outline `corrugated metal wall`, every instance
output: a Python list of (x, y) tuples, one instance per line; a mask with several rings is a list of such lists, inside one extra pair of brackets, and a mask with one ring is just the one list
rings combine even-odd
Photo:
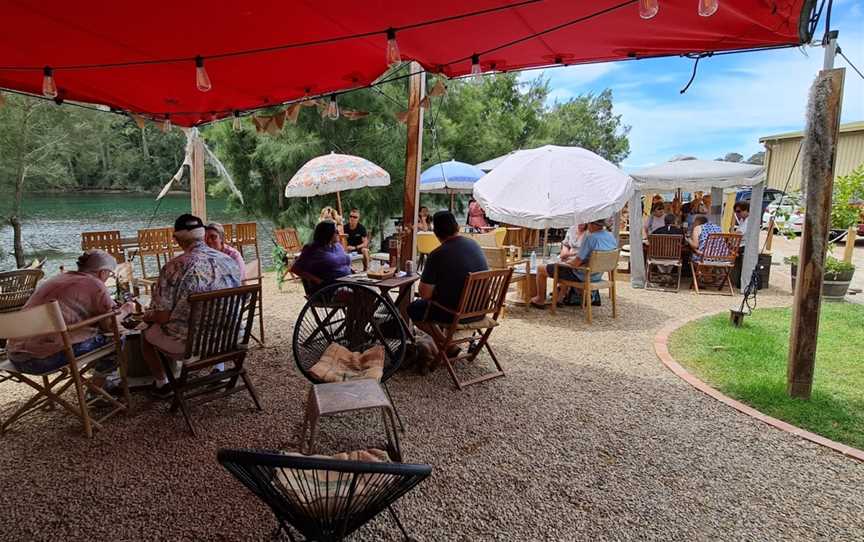
[[(795, 167), (789, 182), (789, 191), (801, 190), (801, 156), (795, 164), (796, 155), (800, 146), (801, 138), (773, 141), (766, 141), (770, 154), (767, 176), (768, 180), (768, 186), (772, 188), (783, 189), (789, 176), (793, 163)], [(864, 131), (840, 133), (835, 175), (843, 175), (847, 174), (864, 162)]]

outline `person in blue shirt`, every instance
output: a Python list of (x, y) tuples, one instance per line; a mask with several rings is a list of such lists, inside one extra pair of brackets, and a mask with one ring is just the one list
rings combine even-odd
[[(547, 278), (554, 275), (556, 264), (559, 268), (559, 279), (583, 282), (584, 276), (582, 270), (573, 269), (587, 264), (593, 251), (605, 251), (618, 249), (616, 238), (607, 230), (604, 219), (589, 223), (588, 228), (589, 233), (584, 239), (577, 255), (559, 263), (539, 267), (537, 271), (537, 296), (531, 299), (531, 305), (538, 308), (545, 308)], [(591, 282), (596, 282), (602, 280), (602, 273), (592, 273)], [(599, 296), (594, 298), (592, 294), (592, 305), (599, 305)]]
[(336, 223), (332, 221), (322, 221), (316, 226), (313, 236), (313, 241), (303, 247), (301, 253), (292, 267), (293, 271), (305, 273), (318, 278), (321, 282), (317, 285), (307, 284), (304, 280), (304, 287), (310, 288), (306, 293), (310, 295), (319, 289), (334, 282), (338, 278), (352, 273), (350, 256), (346, 254), (340, 242)]

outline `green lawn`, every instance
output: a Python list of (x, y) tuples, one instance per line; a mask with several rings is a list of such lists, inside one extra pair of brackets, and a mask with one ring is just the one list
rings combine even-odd
[(791, 309), (756, 309), (740, 329), (731, 326), (728, 313), (701, 319), (690, 323), (673, 333), (670, 339), (670, 351), (674, 358), (708, 384), (764, 413), (831, 439), (859, 448), (864, 450), (864, 305), (823, 302), (812, 398), (808, 401), (790, 398), (786, 393), (786, 375)]

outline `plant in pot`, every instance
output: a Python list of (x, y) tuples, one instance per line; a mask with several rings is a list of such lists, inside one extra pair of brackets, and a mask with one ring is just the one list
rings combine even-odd
[[(841, 300), (845, 297), (855, 270), (854, 265), (839, 259), (828, 253), (825, 263), (822, 288), (821, 292), (824, 299)], [(795, 289), (798, 263), (798, 256), (792, 256), (784, 259), (784, 262), (791, 265), (791, 280), (793, 293)]]

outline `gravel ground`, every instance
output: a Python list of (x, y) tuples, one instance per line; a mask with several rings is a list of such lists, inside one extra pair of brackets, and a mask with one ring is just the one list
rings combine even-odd
[[(443, 368), (426, 377), (400, 372), (389, 385), (407, 428), (402, 441), (406, 461), (432, 463), (434, 475), (397, 505), (407, 528), (419, 540), (861, 540), (864, 536), (864, 465), (755, 421), (697, 392), (668, 372), (653, 354), (652, 339), (665, 321), (731, 307), (731, 298), (631, 290), (621, 282), (619, 319), (613, 321), (606, 301), (589, 328), (573, 308), (553, 316), (535, 309), (513, 308), (491, 339), (508, 375), (458, 392)], [(54, 413), (35, 414), (2, 438), (0, 460), (0, 539), (14, 540), (265, 540), (275, 524), (268, 510), (214, 461), (219, 447), (290, 449), (300, 425), (306, 384), (293, 365), (290, 350), (290, 329), (303, 300), (296, 285), (279, 294), (267, 279), (268, 347), (251, 353), (248, 366), (266, 410), (259, 414), (242, 394), (192, 410), (203, 436), (192, 439), (179, 416), (169, 415), (165, 406), (134, 395), (134, 414), (108, 422), (107, 429), (88, 442), (71, 418)], [(379, 443), (382, 434), (369, 417), (323, 420), (319, 443), (325, 453)], [(359, 540), (397, 540), (398, 532), (385, 516), (372, 522), (353, 538)], [(21, 386), (0, 384), (0, 409), (20, 400)], [(788, 293), (772, 290), (759, 295), (762, 306), (789, 304)]]

